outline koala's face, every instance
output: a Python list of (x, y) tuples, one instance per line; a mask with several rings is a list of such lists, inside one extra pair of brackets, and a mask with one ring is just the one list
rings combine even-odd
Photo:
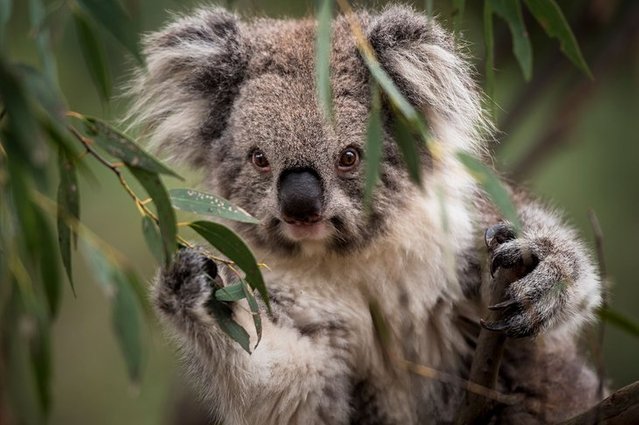
[[(415, 189), (409, 180), (400, 155), (392, 138), (393, 117), (387, 105), (383, 108), (384, 139), (380, 178), (370, 209), (364, 204), (367, 123), (370, 109), (371, 78), (358, 52), (347, 19), (337, 18), (332, 27), (331, 73), (334, 119), (331, 123), (324, 117), (317, 100), (315, 82), (315, 23), (311, 20), (259, 20), (249, 23), (241, 23), (237, 17), (218, 9), (201, 9), (192, 16), (184, 18), (146, 39), (147, 72), (140, 75), (134, 90), (138, 99), (133, 111), (149, 131), (151, 142), (205, 170), (208, 182), (214, 190), (260, 219), (261, 225), (240, 224), (238, 228), (252, 242), (270, 250), (293, 254), (307, 247), (343, 252), (363, 248), (389, 228)], [(362, 13), (359, 18), (381, 63), (412, 104), (437, 121), (456, 128), (474, 126), (479, 103), (463, 63), (455, 54), (452, 41), (437, 25), (409, 9), (396, 6), (375, 17)], [(424, 148), (421, 157), (426, 179), (433, 162)]]
[(311, 246), (321, 246), (331, 250), (342, 251), (361, 247), (382, 231), (391, 215), (391, 206), (401, 204), (403, 183), (407, 181), (390, 139), (387, 147), (382, 182), (376, 195), (377, 201), (370, 211), (364, 206), (366, 125), (369, 112), (368, 85), (355, 86), (348, 94), (334, 103), (335, 119), (334, 126), (326, 122), (317, 104), (312, 72), (304, 78), (269, 73), (249, 81), (242, 87), (229, 117), (228, 131), (221, 141), (225, 147), (222, 154), (212, 151), (212, 157), (216, 158), (213, 173), (223, 196), (246, 209), (261, 220), (261, 226), (244, 226), (245, 235), (272, 249), (292, 251)]

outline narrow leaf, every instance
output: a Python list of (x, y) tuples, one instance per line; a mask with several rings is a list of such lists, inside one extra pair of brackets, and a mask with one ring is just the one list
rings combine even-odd
[(87, 255), (95, 276), (107, 295), (112, 300), (112, 322), (115, 334), (126, 363), (130, 379), (134, 382), (139, 382), (142, 362), (142, 344), (140, 328), (139, 306), (136, 301), (136, 296), (133, 288), (136, 283), (130, 280), (131, 273), (121, 269), (120, 265), (116, 263), (112, 257), (95, 246), (87, 244), (83, 250)]
[(515, 228), (517, 232), (521, 227), (517, 212), (508, 192), (499, 179), (490, 168), (469, 154), (462, 152), (458, 152), (457, 157), (471, 175), (480, 185), (488, 195), (492, 201), (499, 210), (505, 219), (509, 221)]
[(31, 360), (36, 384), (36, 388), (43, 414), (46, 418), (50, 412), (51, 406), (51, 379), (52, 373), (51, 350), (51, 332), (49, 320), (42, 317), (33, 317), (37, 325), (37, 330), (31, 338), (30, 344)]
[(142, 356), (142, 347), (140, 327), (140, 317), (139, 308), (133, 288), (133, 284), (127, 280), (126, 276), (121, 271), (117, 271), (114, 275), (117, 286), (112, 308), (112, 317), (113, 325), (120, 347), (125, 358), (130, 379), (134, 382), (139, 382), (141, 374)]
[(199, 234), (223, 254), (238, 265), (245, 273), (246, 280), (253, 289), (257, 289), (270, 311), (270, 306), (268, 298), (268, 293), (263, 279), (262, 274), (252, 253), (246, 244), (236, 234), (226, 227), (217, 223), (202, 221), (190, 223), (190, 227)]
[(239, 281), (239, 283), (232, 284), (219, 289), (215, 293), (215, 298), (220, 301), (231, 302), (238, 301), (246, 297), (244, 292), (243, 283)]
[(45, 74), (51, 84), (57, 85), (58, 78), (57, 75), (57, 66), (52, 46), (50, 28), (45, 24), (46, 14), (46, 10), (42, 0), (29, 0), (29, 12), (32, 32), (34, 32), (38, 55), (42, 64)]
[(166, 261), (163, 245), (162, 238), (158, 228), (154, 221), (148, 216), (144, 216), (142, 220), (142, 227), (144, 238), (149, 250), (157, 261), (162, 264)]
[(560, 43), (561, 50), (573, 63), (576, 67), (592, 78), (591, 72), (583, 56), (576, 39), (567, 21), (555, 0), (525, 0), (528, 8), (535, 18), (543, 28), (548, 36), (558, 39)]
[(78, 0), (78, 3), (87, 11), (90, 16), (98, 22), (117, 40), (141, 63), (143, 62), (137, 42), (137, 37), (134, 30), (134, 26), (130, 18), (117, 0)]
[(639, 337), (639, 323), (634, 322), (634, 321), (620, 312), (609, 308), (601, 308), (598, 312), (599, 317), (606, 322), (635, 337)]
[(332, 94), (330, 76), (331, 31), (331, 25), (333, 4), (333, 0), (319, 0), (318, 20), (315, 51), (316, 55), (315, 71), (316, 73), (316, 82), (320, 106), (323, 110), (326, 118), (332, 121), (333, 117)]
[(249, 306), (254, 323), (256, 331), (257, 337), (257, 341), (255, 347), (259, 346), (262, 336), (262, 325), (261, 318), (257, 301), (251, 289), (247, 283), (242, 279), (242, 287)]
[(133, 175), (145, 189), (150, 197), (151, 197), (156, 208), (159, 221), (160, 233), (162, 237), (165, 263), (167, 265), (174, 253), (177, 247), (177, 227), (175, 213), (170, 201), (168, 194), (158, 174), (153, 173), (143, 169), (135, 167), (128, 167)]
[(80, 118), (84, 125), (82, 131), (86, 136), (93, 139), (95, 143), (110, 154), (124, 162), (127, 165), (146, 170), (150, 172), (169, 175), (180, 178), (177, 174), (141, 148), (131, 139), (108, 124), (96, 118), (84, 116)]
[(395, 140), (400, 149), (410, 177), (416, 184), (421, 185), (421, 178), (420, 155), (416, 143), (419, 139), (415, 136), (414, 132), (410, 127), (403, 117), (396, 115), (393, 123), (394, 129)]
[(215, 195), (188, 189), (171, 189), (169, 193), (174, 207), (180, 210), (186, 211), (206, 216), (218, 217), (240, 222), (258, 224), (259, 221), (241, 208), (235, 206), (228, 201)]
[(524, 77), (528, 81), (532, 76), (532, 67), (533, 59), (532, 49), (528, 34), (524, 22), (521, 8), (521, 4), (519, 0), (490, 0), (493, 11), (507, 22), (512, 36), (513, 44), (513, 52), (519, 63)]
[(59, 249), (65, 270), (74, 295), (76, 294), (73, 279), (71, 249), (72, 241), (77, 246), (77, 235), (72, 229), (68, 222), (70, 217), (78, 220), (80, 215), (79, 190), (75, 166), (72, 160), (64, 150), (60, 147), (59, 151), (58, 166), (60, 179), (57, 196), (58, 207), (57, 224)]
[(369, 116), (367, 130), (366, 155), (366, 175), (365, 198), (365, 204), (369, 206), (372, 199), (373, 191), (379, 179), (380, 167), (380, 163), (382, 158), (383, 138), (383, 131), (381, 113), (381, 96), (378, 84), (372, 84), (371, 109)]
[(98, 92), (103, 101), (108, 101), (111, 96), (111, 78), (104, 48), (94, 31), (84, 12), (78, 8), (72, 8), (77, 35), (83, 56), (91, 77), (98, 90)]
[(54, 234), (47, 219), (41, 210), (37, 209), (37, 213), (39, 241), (39, 256), (40, 274), (48, 309), (48, 313), (47, 317), (53, 318), (57, 317), (62, 294), (61, 287), (59, 265), (57, 255), (54, 254), (56, 250), (56, 246), (54, 238)]
[(238, 323), (233, 320), (232, 315), (233, 312), (229, 306), (212, 297), (207, 303), (207, 309), (213, 314), (221, 329), (242, 347), (246, 352), (250, 354), (250, 339), (248, 334), (245, 329), (241, 327)]

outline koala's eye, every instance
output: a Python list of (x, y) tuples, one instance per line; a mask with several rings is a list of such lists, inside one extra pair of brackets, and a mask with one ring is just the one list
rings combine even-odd
[(251, 160), (253, 164), (258, 170), (263, 172), (270, 171), (270, 164), (264, 153), (261, 150), (257, 149), (252, 152), (251, 156)]
[(343, 150), (340, 155), (338, 163), (338, 169), (341, 171), (350, 171), (354, 169), (359, 163), (360, 159), (359, 154), (357, 150), (351, 147), (350, 147)]

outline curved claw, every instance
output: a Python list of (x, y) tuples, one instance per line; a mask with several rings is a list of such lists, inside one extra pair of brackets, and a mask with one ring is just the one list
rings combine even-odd
[(497, 246), (511, 240), (515, 240), (516, 236), (514, 229), (509, 225), (505, 223), (498, 223), (486, 229), (484, 237), (484, 241), (486, 245), (490, 250), (494, 250)]
[(506, 331), (509, 327), (506, 321), (501, 321), (489, 322), (482, 319), (480, 319), (480, 325), (484, 328), (491, 331), (498, 332), (502, 332)]
[(491, 263), (490, 269), (491, 277), (494, 277), (495, 272), (499, 267), (508, 269), (513, 267), (518, 264), (522, 261), (521, 253), (518, 248), (516, 251), (501, 251), (496, 253), (493, 257)]
[(517, 306), (519, 303), (515, 300), (510, 299), (512, 300), (506, 300), (490, 306), (488, 306), (488, 309), (495, 311), (499, 310), (503, 310), (508, 308), (510, 307)]

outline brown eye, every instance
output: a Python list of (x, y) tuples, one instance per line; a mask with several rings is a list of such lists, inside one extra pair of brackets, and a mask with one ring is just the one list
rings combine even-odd
[(263, 171), (270, 171), (270, 165), (265, 154), (261, 150), (257, 149), (251, 154), (251, 160), (253, 164), (258, 170)]
[(357, 150), (353, 148), (345, 148), (340, 155), (338, 166), (339, 171), (350, 171), (354, 169), (359, 163), (359, 154)]

